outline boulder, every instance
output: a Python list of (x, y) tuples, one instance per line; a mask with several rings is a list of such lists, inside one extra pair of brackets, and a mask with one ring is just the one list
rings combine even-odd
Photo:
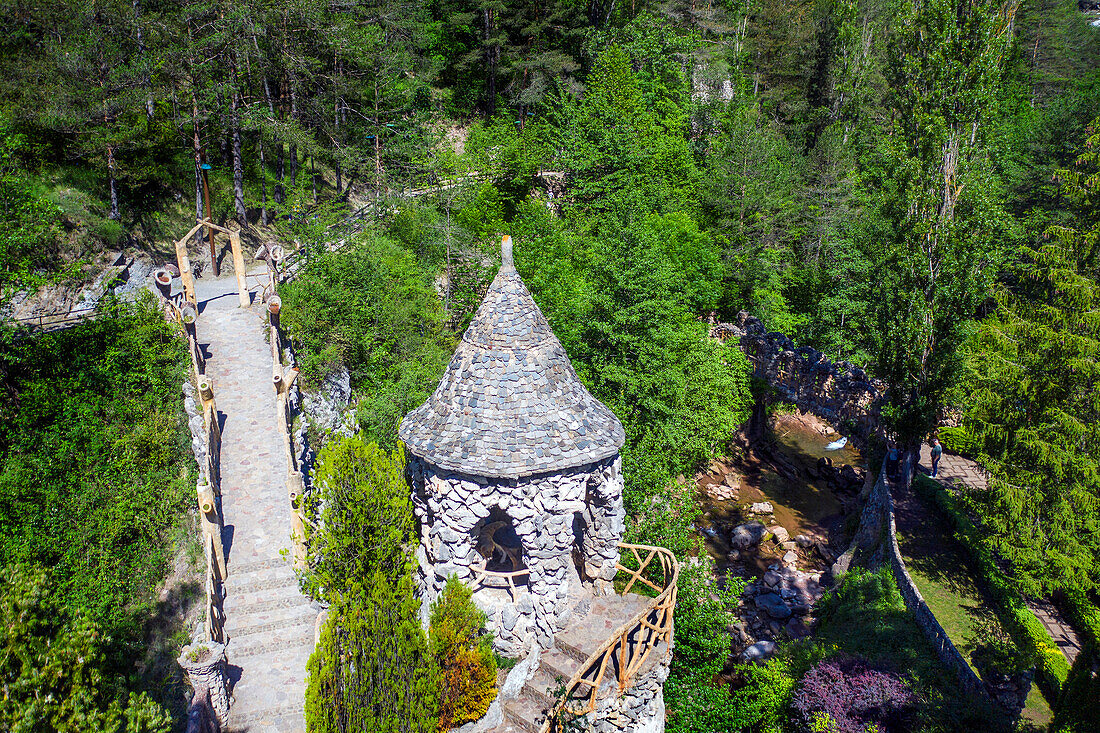
[(776, 542), (781, 543), (786, 542), (789, 538), (789, 533), (782, 525), (773, 525), (768, 527), (767, 526), (767, 531), (771, 533), (775, 538)]
[(773, 656), (777, 652), (777, 647), (775, 643), (769, 640), (762, 640), (751, 645), (744, 650), (741, 655), (741, 659), (745, 662), (762, 662)]
[(791, 609), (784, 603), (778, 594), (769, 592), (756, 596), (755, 601), (756, 606), (774, 619), (781, 620), (785, 620), (791, 617), (792, 613)]
[(796, 564), (798, 560), (798, 555), (792, 550), (788, 550), (783, 556), (783, 562), (788, 565), (792, 566)]
[(806, 548), (810, 547), (813, 543), (810, 538), (803, 534), (798, 534), (794, 539), (796, 544), (801, 547)]
[(750, 512), (757, 514), (772, 514), (774, 511), (773, 505), (769, 502), (759, 502), (751, 504)]
[(763, 524), (759, 522), (748, 522), (734, 528), (731, 533), (731, 544), (736, 547), (743, 549), (757, 545), (762, 541), (767, 531)]

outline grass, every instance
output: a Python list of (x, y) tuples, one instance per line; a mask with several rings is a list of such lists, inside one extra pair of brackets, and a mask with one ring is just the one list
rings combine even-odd
[[(941, 517), (914, 492), (910, 494), (910, 501), (916, 504), (921, 516), (919, 533), (903, 534), (899, 528), (899, 545), (907, 568), (917, 587), (937, 620), (973, 669), (979, 671), (975, 659), (995, 645), (1004, 644), (1009, 635), (996, 613), (998, 605), (979, 580), (980, 575), (969, 555), (956, 539), (947, 520)], [(1033, 683), (1021, 715), (1023, 721), (1034, 727), (1047, 727), (1053, 715), (1050, 706)]]

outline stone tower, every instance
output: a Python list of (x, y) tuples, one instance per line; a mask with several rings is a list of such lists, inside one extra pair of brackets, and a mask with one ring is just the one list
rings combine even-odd
[(532, 639), (547, 649), (581, 598), (609, 593), (624, 528), (620, 450), (625, 438), (621, 422), (580, 383), (563, 348), (513, 266), (510, 237), (503, 238), (503, 263), (432, 396), (403, 420), (398, 432), (409, 452), (408, 473), (420, 529), (418, 578), (423, 620), (449, 575), (455, 575), (474, 589), (474, 600), (487, 614), (498, 652), (521, 655)]

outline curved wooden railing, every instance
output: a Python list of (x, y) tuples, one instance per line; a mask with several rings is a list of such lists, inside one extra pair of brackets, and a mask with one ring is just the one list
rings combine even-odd
[(483, 587), (502, 588), (507, 588), (511, 598), (514, 602), (519, 591), (516, 583), (521, 577), (529, 576), (530, 572), (527, 568), (509, 572), (491, 571), (483, 567), (476, 567), (472, 569), (473, 575), (471, 590), (476, 591)]
[[(616, 675), (620, 692), (628, 688), (655, 648), (662, 642), (670, 646), (673, 638), (673, 619), (676, 602), (679, 565), (672, 552), (662, 547), (619, 543), (619, 551), (629, 551), (639, 566), (635, 569), (616, 563), (616, 570), (630, 574), (619, 593), (625, 596), (639, 583), (658, 593), (647, 606), (614, 631), (609, 637), (578, 669), (564, 687), (564, 691), (540, 729), (540, 733), (549, 733), (561, 727), (567, 720), (588, 714), (596, 708), (598, 692), (609, 670)], [(659, 585), (645, 576), (654, 558), (660, 561), (662, 579)]]

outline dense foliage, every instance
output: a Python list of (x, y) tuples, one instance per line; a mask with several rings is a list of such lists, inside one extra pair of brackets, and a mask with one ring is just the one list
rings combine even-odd
[(884, 732), (906, 730), (916, 702), (915, 696), (907, 683), (896, 674), (877, 669), (861, 660), (837, 656), (816, 665), (803, 677), (793, 695), (792, 707), (799, 721), (807, 731), (821, 730), (831, 733), (863, 733), (870, 728)]
[(413, 593), (412, 566), (409, 553), (414, 523), (408, 492), (403, 478), (404, 460), (400, 451), (390, 454), (360, 437), (332, 439), (320, 455), (314, 477), (320, 489), (321, 529), (309, 537), (310, 568), (304, 575), (304, 587), (316, 597), (331, 604), (321, 638), (309, 661), (306, 700), (307, 730), (326, 733), (374, 730), (390, 733), (426, 733), (435, 730), (441, 677), (420, 622), (419, 603)]
[[(426, 397), (495, 267), (497, 235), (514, 235), (518, 267), (586, 384), (627, 426), (624, 466), (630, 537), (696, 555), (691, 491), (673, 480), (724, 450), (752, 403), (743, 355), (707, 340), (708, 320), (731, 320), (741, 308), (833, 358), (851, 358), (892, 385), (886, 419), (913, 446), (949, 412), (963, 415), (954, 437), (991, 470), (990, 491), (967, 498), (987, 561), (1023, 592), (1094, 591), (1100, 584), (1096, 317), (1096, 130), (1087, 127), (1100, 111), (1100, 41), (1072, 0), (759, 0), (702, 4), (685, 0), (500, 2), (496, 0), (357, 0), (345, 2), (51, 0), (0, 5), (0, 223), (0, 299), (72, 261), (67, 202), (82, 196), (108, 242), (164, 236), (162, 210), (174, 210), (173, 229), (203, 209), (201, 171), (208, 165), (214, 216), (304, 244), (310, 257), (298, 282), (285, 287), (286, 315), (310, 387), (346, 367), (365, 443), (335, 449), (319, 478), (333, 486), (332, 524), (311, 538), (319, 554), (308, 583), (352, 616), (369, 602), (399, 609), (411, 522), (398, 498), (399, 464), (366, 442), (393, 449), (399, 417)], [(92, 377), (34, 374), (35, 365), (68, 358), (57, 351), (14, 361), (4, 418), (0, 513), (8, 523), (3, 559), (56, 559), (66, 600), (113, 624), (112, 599), (141, 572), (129, 557), (151, 557), (146, 539), (162, 531), (186, 480), (171, 473), (168, 427), (176, 398), (136, 404), (113, 386), (109, 402), (90, 395)], [(782, 663), (739, 671), (738, 683), (720, 687), (712, 666), (678, 666), (669, 684), (670, 726), (772, 726), (802, 669)], [(858, 575), (826, 604), (822, 635), (877, 663), (887, 651), (914, 669), (925, 669), (888, 581)], [(699, 609), (684, 610), (680, 659), (705, 657), (721, 612), (698, 587)], [(108, 349), (111, 375), (79, 357), (71, 361), (105, 384), (147, 384), (142, 360)], [(64, 548), (83, 545), (124, 554), (123, 566), (84, 573)], [(130, 475), (138, 459), (152, 463), (167, 511), (144, 522), (145, 475)], [(970, 724), (928, 681), (918, 691), (945, 720)], [(388, 578), (390, 601), (350, 590), (378, 572)], [(88, 413), (122, 427), (94, 435), (81, 428)], [(352, 212), (365, 232), (349, 233), (340, 223)], [(84, 532), (86, 516), (107, 531)]]
[(4, 730), (23, 733), (167, 733), (171, 728), (168, 716), (144, 694), (129, 694), (110, 671), (107, 649), (111, 640), (87, 615), (78, 611), (74, 614), (55, 593), (44, 571), (21, 565), (6, 565), (0, 578), (0, 618), (4, 619), (0, 639), (0, 683), (5, 693), (0, 700), (0, 725)]
[(491, 646), (491, 635), (485, 631), (486, 615), (473, 603), (471, 590), (455, 577), (451, 576), (431, 608), (429, 635), (429, 647), (443, 675), (440, 690), (439, 729), (442, 732), (483, 717), (496, 695), (496, 663)]
[(58, 603), (72, 612), (85, 614), (114, 640), (107, 648), (119, 663), (141, 657), (142, 626), (155, 601), (151, 592), (163, 577), (181, 531), (182, 517), (194, 492), (194, 470), (180, 387), (186, 376), (186, 354), (180, 341), (157, 309), (146, 303), (105, 307), (103, 317), (66, 330), (5, 344), (1, 355), (5, 392), (0, 404), (0, 520), (6, 528), (0, 539), (0, 563), (26, 563), (46, 568)]

